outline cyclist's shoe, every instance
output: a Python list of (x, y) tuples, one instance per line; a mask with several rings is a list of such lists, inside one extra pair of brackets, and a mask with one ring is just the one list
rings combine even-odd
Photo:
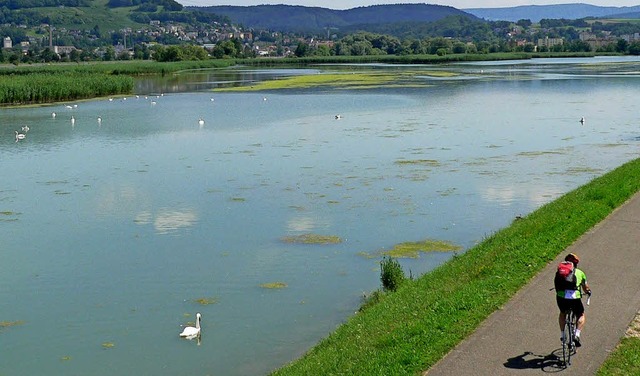
[(574, 342), (576, 347), (581, 347), (581, 340), (579, 336), (575, 336), (574, 338)]

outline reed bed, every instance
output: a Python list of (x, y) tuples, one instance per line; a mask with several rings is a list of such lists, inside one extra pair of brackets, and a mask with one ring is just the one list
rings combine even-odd
[(236, 60), (232, 59), (215, 60), (168, 62), (142, 61), (95, 62), (81, 63), (69, 63), (51, 64), (6, 66), (0, 67), (0, 76), (13, 75), (28, 75), (36, 73), (100, 73), (112, 75), (132, 75), (130, 76), (164, 74), (173, 73), (186, 70), (201, 69), (224, 68), (236, 64)]
[(0, 104), (7, 105), (15, 105), (36, 104), (83, 99), (105, 96), (132, 93), (134, 85), (133, 78), (123, 75), (110, 75), (98, 73), (87, 73), (61, 72), (57, 74), (49, 73), (34, 73), (26, 75), (8, 75), (0, 76)]
[(463, 54), (435, 55), (428, 54), (416, 55), (376, 55), (354, 56), (313, 56), (298, 58), (272, 58), (250, 59), (241, 60), (244, 65), (261, 66), (295, 65), (302, 66), (318, 64), (371, 64), (375, 63), (398, 64), (438, 64), (462, 62), (485, 61), (522, 60), (535, 58), (588, 57), (596, 56), (592, 53), (514, 53)]

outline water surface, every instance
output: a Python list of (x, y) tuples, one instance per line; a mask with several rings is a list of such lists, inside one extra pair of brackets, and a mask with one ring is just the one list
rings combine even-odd
[[(452, 242), (467, 249), (513, 220), (637, 156), (639, 137), (637, 107), (639, 60), (611, 58), (463, 64), (443, 66), (362, 66), (354, 69), (410, 69), (423, 87), (356, 90), (304, 90), (249, 93), (217, 93), (207, 89), (300, 72), (272, 70), (195, 72), (160, 82), (139, 82), (137, 97), (106, 99), (34, 108), (0, 109), (0, 323), (0, 374), (83, 374), (226, 375), (265, 374), (299, 356), (357, 310), (362, 294), (379, 288), (379, 252), (401, 242), (434, 239)], [(437, 253), (400, 261), (407, 272), (422, 274), (448, 259), (452, 254)], [(331, 245), (286, 244), (281, 237), (308, 233), (340, 236), (344, 242)], [(180, 326), (194, 320), (195, 312), (202, 312), (203, 335), (200, 342), (179, 339)], [(436, 69), (460, 73), (450, 79), (419, 73)], [(15, 143), (14, 131), (28, 124), (27, 139)], [(264, 289), (260, 284), (286, 282), (285, 289)], [(319, 66), (307, 70), (320, 73), (345, 67)]]

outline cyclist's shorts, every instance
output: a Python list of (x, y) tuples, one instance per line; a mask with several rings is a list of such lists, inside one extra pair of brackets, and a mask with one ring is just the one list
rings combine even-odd
[(560, 311), (565, 312), (570, 309), (574, 309), (573, 310), (577, 318), (578, 317), (582, 316), (584, 312), (584, 307), (581, 299), (567, 299), (559, 297), (556, 297), (558, 307)]

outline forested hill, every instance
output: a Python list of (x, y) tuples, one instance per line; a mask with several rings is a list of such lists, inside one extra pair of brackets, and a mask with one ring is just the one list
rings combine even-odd
[[(96, 2), (92, 0), (0, 0), (0, 8), (6, 8), (11, 10), (36, 8), (55, 7), (90, 7)], [(152, 4), (159, 6), (164, 6), (166, 10), (177, 11), (182, 10), (183, 6), (174, 0), (107, 0), (107, 7), (111, 8), (122, 7), (140, 6), (144, 7), (145, 5)]]
[(195, 9), (228, 17), (233, 23), (242, 25), (248, 28), (301, 32), (319, 31), (329, 28), (348, 28), (357, 25), (377, 25), (407, 22), (433, 22), (449, 16), (461, 16), (475, 19), (476, 17), (453, 7), (436, 5), (420, 4), (395, 4), (393, 5), (378, 5), (342, 10), (335, 10), (326, 8), (282, 5), (232, 6), (188, 7), (190, 9)]
[(561, 4), (557, 5), (538, 5), (522, 6), (499, 8), (475, 8), (465, 9), (463, 10), (478, 17), (488, 20), (499, 20), (516, 22), (522, 19), (528, 19), (534, 22), (538, 22), (542, 19), (579, 19), (587, 17), (599, 18), (636, 12), (640, 12), (640, 6), (624, 7), (607, 6), (607, 7), (584, 4)]

